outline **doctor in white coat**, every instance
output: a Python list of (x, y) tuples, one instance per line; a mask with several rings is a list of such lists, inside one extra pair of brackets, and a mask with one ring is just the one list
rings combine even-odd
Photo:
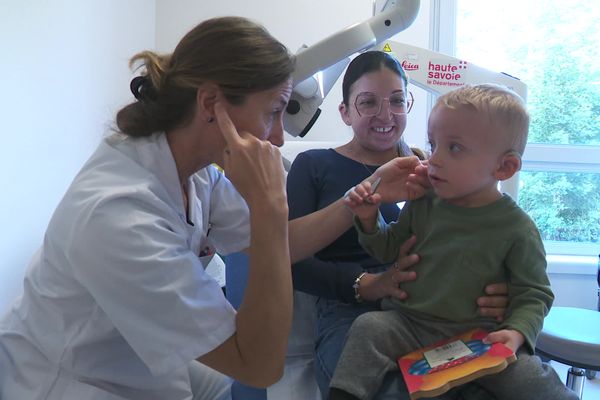
[[(117, 114), (118, 133), (106, 138), (80, 171), (54, 213), (39, 251), (34, 255), (25, 278), (23, 294), (0, 322), (0, 396), (1, 400), (228, 399), (230, 377), (254, 386), (269, 386), (281, 376), (291, 320), (292, 302), (290, 263), (313, 254), (351, 226), (351, 217), (340, 202), (289, 225), (282, 162), (278, 148), (283, 142), (282, 115), (291, 94), (294, 57), (261, 27), (243, 18), (226, 17), (204, 21), (185, 36), (171, 55), (161, 56), (145, 51), (131, 59), (144, 65), (144, 71), (130, 84), (136, 100)], [(224, 297), (219, 285), (203, 270), (215, 251), (224, 254), (246, 249), (250, 257), (249, 279), (244, 299), (237, 314)], [(385, 176), (381, 195), (396, 199), (408, 197), (408, 190), (419, 192), (420, 177), (405, 185), (409, 161), (400, 160), (379, 172)], [(212, 166), (213, 162), (225, 167), (227, 178)]]

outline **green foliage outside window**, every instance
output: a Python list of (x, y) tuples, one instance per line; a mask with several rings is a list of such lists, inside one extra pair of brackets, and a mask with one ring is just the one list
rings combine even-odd
[(556, 241), (583, 242), (600, 242), (600, 174), (572, 173), (525, 172), (520, 173), (522, 188), (519, 192), (519, 203), (535, 221), (541, 233), (543, 240)]

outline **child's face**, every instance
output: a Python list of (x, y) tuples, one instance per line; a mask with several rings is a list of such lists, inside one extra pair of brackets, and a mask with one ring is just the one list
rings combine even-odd
[(485, 115), (465, 108), (453, 109), (442, 106), (435, 108), (430, 117), (428, 127), (428, 135), (432, 153), (428, 165), (428, 173), (433, 189), (437, 195), (452, 204), (467, 207), (478, 207), (491, 203), (502, 196), (497, 187), (498, 181), (493, 174), (501, 166), (502, 157), (505, 151), (502, 131), (494, 126)]

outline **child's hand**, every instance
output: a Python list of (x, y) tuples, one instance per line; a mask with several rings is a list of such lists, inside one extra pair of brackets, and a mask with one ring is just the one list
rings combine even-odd
[(495, 331), (487, 335), (487, 337), (483, 339), (483, 342), (489, 344), (498, 342), (502, 343), (508, 347), (516, 353), (517, 351), (524, 342), (524, 337), (519, 331), (513, 330), (504, 329), (504, 330)]
[(373, 187), (369, 181), (364, 181), (347, 191), (344, 197), (344, 204), (357, 216), (366, 232), (371, 231), (374, 227), (376, 220), (378, 208), (381, 201), (381, 197), (378, 193), (373, 193)]

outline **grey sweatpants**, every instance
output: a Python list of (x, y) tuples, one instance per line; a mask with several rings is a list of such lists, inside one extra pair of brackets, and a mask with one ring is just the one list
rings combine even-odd
[[(493, 323), (483, 324), (479, 321), (468, 323), (458, 323), (435, 320), (425, 320), (412, 317), (395, 310), (368, 312), (361, 315), (353, 323), (330, 385), (345, 391), (363, 400), (371, 399), (377, 392), (386, 373), (393, 370), (398, 370), (396, 359), (403, 355), (441, 340), (475, 328), (480, 328), (490, 331), (497, 330), (497, 324)], [(524, 349), (517, 353), (518, 359), (501, 372), (477, 379), (477, 383), (493, 394), (497, 399), (518, 400), (558, 400), (567, 399), (578, 400), (577, 396), (564, 385), (554, 370), (535, 356), (529, 355)]]

